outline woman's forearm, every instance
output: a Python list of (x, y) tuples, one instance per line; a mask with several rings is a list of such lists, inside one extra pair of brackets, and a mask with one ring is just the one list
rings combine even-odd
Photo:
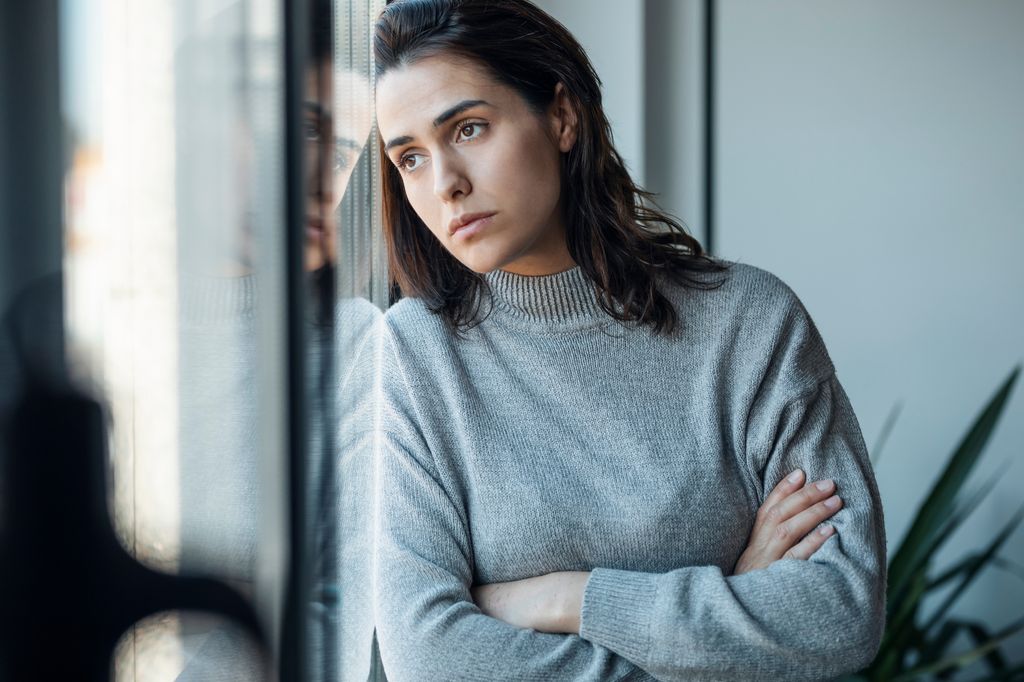
[(552, 588), (555, 592), (556, 596), (555, 600), (556, 606), (553, 632), (579, 634), (581, 613), (584, 593), (591, 572), (573, 571), (575, 572), (561, 572), (552, 574)]
[[(820, 532), (810, 532), (816, 525), (835, 514), (842, 505), (838, 496), (830, 496), (836, 487), (831, 480), (820, 481), (813, 485), (802, 486), (804, 475), (802, 470), (798, 469), (778, 483), (759, 509), (747, 547), (737, 564), (734, 575), (766, 567), (781, 558), (806, 559), (821, 547), (835, 529), (825, 525)], [(584, 593), (590, 576), (590, 571), (563, 571), (515, 581), (479, 586), (473, 590), (474, 601), (486, 614), (512, 624), (545, 632), (579, 634)], [(780, 528), (789, 531), (780, 534)]]
[(569, 571), (552, 573), (520, 580), (478, 586), (472, 589), (473, 600), (485, 614), (516, 626), (549, 633), (578, 634), (579, 630), (583, 596), (590, 573), (581, 571)]

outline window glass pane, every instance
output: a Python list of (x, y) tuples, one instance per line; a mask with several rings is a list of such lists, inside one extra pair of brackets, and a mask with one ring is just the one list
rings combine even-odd
[[(302, 164), (286, 168), (284, 10), (279, 0), (170, 0), (139, 5), (125, 0), (64, 0), (62, 45), (71, 161), (67, 179), (66, 277), (68, 350), (75, 379), (100, 397), (110, 410), (110, 509), (119, 539), (133, 557), (162, 572), (216, 577), (248, 596), (261, 615), (277, 655), (282, 636), (289, 542), (302, 542), (305, 637), (299, 642), (312, 679), (367, 679), (372, 632), (369, 604), (371, 461), (370, 434), (376, 324), (388, 293), (376, 195), (378, 160), (365, 149), (374, 138), (369, 30), (383, 0), (310, 0), (307, 61), (302, 80)], [(233, 624), (206, 614), (171, 611), (138, 624), (122, 638), (114, 668), (118, 679), (200, 679), (211, 669), (246, 680), (259, 664)], [(288, 538), (289, 419), (306, 431), (302, 440), (304, 537)], [(293, 388), (289, 383), (287, 305), (300, 306), (303, 374)], [(301, 243), (302, 300), (287, 302), (287, 239)], [(305, 222), (288, 227), (286, 190), (289, 173), (302, 177)]]
[(369, 143), (374, 141), (369, 27), (384, 2), (361, 0), (315, 0), (311, 5), (311, 47), (304, 92), (304, 111), (312, 143), (306, 145), (307, 236), (305, 266), (310, 282), (312, 315), (306, 338), (308, 439), (307, 482), (309, 612), (308, 669), (312, 679), (365, 681), (368, 677), (373, 626), (369, 587), (372, 550), (372, 407), (376, 354), (375, 332), (387, 294), (386, 268), (377, 205), (378, 162)]
[[(63, 7), (65, 86), (72, 161), (67, 180), (66, 321), (73, 372), (80, 385), (90, 386), (108, 407), (110, 416), (110, 507), (117, 533), (125, 548), (144, 564), (164, 572), (211, 576), (230, 583), (250, 599), (271, 631), (280, 620), (287, 545), (284, 490), (286, 478), (284, 356), (283, 90), (280, 3), (275, 0), (179, 0), (139, 4), (125, 0), (66, 0)], [(143, 679), (202, 679), (191, 672), (217, 647), (202, 642), (230, 641), (231, 626), (207, 616), (170, 615), (137, 626), (127, 634), (118, 656), (137, 651), (156, 628), (174, 635), (161, 641), (160, 654), (144, 667), (114, 662), (119, 675), (127, 670)], [(255, 664), (248, 649), (226, 646), (216, 659), (223, 668), (250, 672)]]

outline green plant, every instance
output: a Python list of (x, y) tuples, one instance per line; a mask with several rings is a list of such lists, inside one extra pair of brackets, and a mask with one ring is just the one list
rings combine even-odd
[[(961, 495), (961, 489), (980, 456), (1000, 417), (1021, 369), (1018, 364), (1011, 372), (954, 450), (944, 470), (918, 511), (907, 533), (888, 564), (887, 623), (880, 650), (870, 666), (846, 680), (899, 681), (920, 679), (932, 675), (942, 678), (975, 661), (983, 658), (989, 669), (986, 680), (1024, 680), (1024, 663), (1008, 664), (999, 649), (1003, 641), (1024, 630), (1024, 617), (993, 633), (986, 624), (948, 617), (949, 609), (988, 565), (1013, 566), (996, 555), (1024, 517), (1023, 505), (983, 549), (967, 556), (937, 575), (933, 574), (934, 556), (949, 537), (980, 504), (1001, 477), (1001, 470), (970, 495)], [(931, 593), (952, 586), (951, 590), (935, 609), (926, 615), (922, 612), (923, 599)], [(946, 651), (959, 633), (965, 633), (973, 642), (973, 649), (954, 655)], [(894, 413), (887, 421), (880, 440), (884, 441), (895, 417)], [(874, 461), (876, 465), (882, 442), (875, 449)]]

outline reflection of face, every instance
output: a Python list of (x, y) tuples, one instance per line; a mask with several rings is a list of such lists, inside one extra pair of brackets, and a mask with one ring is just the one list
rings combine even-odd
[(305, 269), (310, 271), (336, 261), (338, 208), (370, 127), (370, 96), (366, 81), (356, 74), (349, 72), (334, 73), (330, 60), (307, 70), (304, 121), (304, 137), (306, 141), (306, 181), (307, 185)]
[[(472, 62), (438, 55), (387, 72), (377, 84), (377, 120), (390, 159), (399, 169), (410, 205), (442, 245), (467, 267), (479, 273), (500, 269), (524, 275), (556, 273), (574, 265), (568, 254), (560, 208), (560, 154), (570, 149), (575, 139), (574, 128), (565, 126), (566, 110), (555, 105), (542, 115), (536, 114), (515, 90), (496, 81), (487, 71)], [(451, 235), (451, 222), (469, 214), (490, 216)], [(554, 103), (565, 104), (561, 95)]]

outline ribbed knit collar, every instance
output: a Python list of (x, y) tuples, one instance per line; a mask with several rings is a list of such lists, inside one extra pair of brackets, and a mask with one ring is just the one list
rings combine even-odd
[(225, 322), (230, 323), (242, 318), (252, 318), (254, 314), (257, 288), (256, 276), (251, 274), (237, 277), (216, 277), (185, 272), (182, 276), (179, 285), (179, 308), (182, 322), (189, 324), (220, 323)]
[(512, 321), (542, 331), (564, 332), (606, 324), (614, 320), (600, 307), (594, 285), (579, 265), (568, 270), (550, 275), (534, 276), (524, 276), (500, 270), (495, 270), (484, 275), (492, 294), (495, 312)]

